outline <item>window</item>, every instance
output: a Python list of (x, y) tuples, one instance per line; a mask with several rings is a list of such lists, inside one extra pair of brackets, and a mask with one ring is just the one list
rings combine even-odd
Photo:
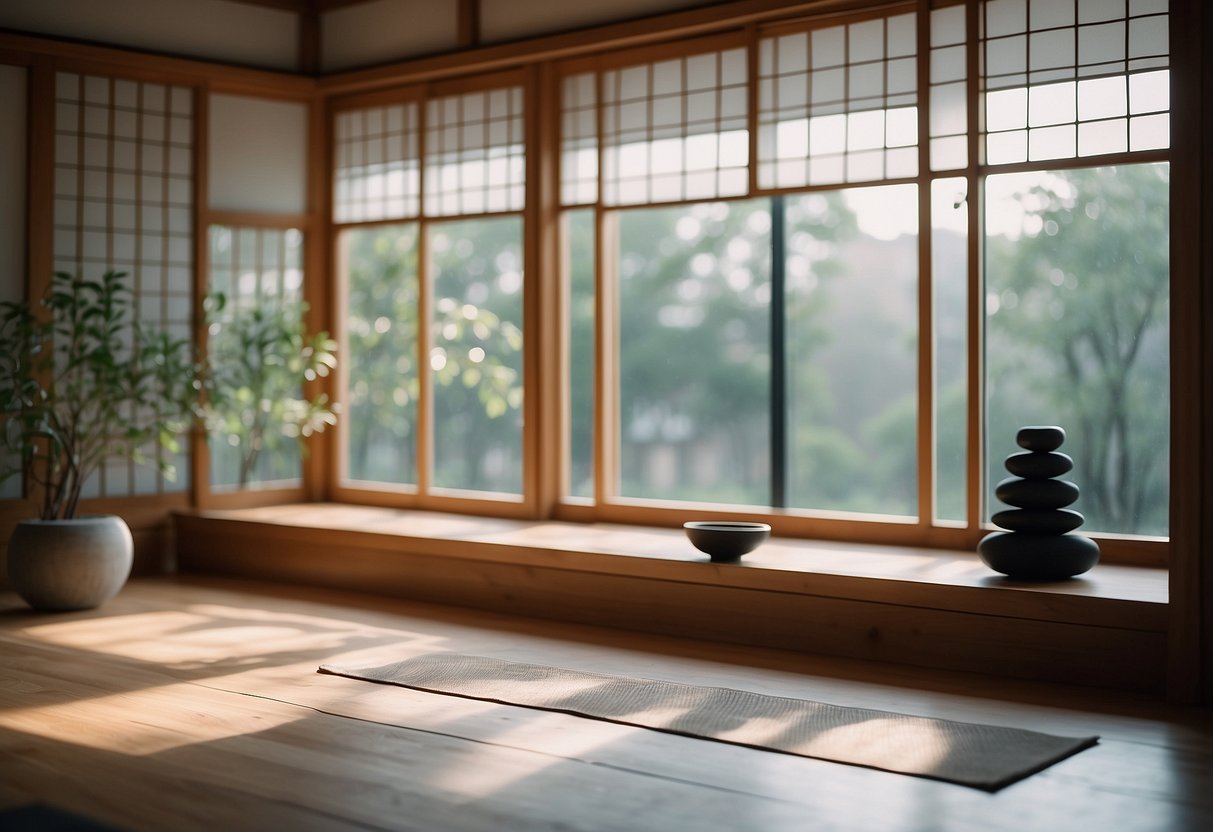
[[(240, 405), (233, 411), (224, 413), (210, 434), (210, 485), (218, 489), (295, 485), (300, 479), (300, 455), (296, 439), (283, 433), (277, 426), (297, 408), (302, 391), (290, 389), (272, 375), (263, 375), (257, 371), (277, 356), (279, 334), (298, 326), (306, 310), (303, 300), (303, 233), (297, 228), (284, 229), (214, 225), (209, 230), (209, 296), (207, 350), (214, 369)], [(276, 381), (267, 390), (265, 382)]]
[(756, 505), (769, 503), (770, 489), (770, 210), (765, 200), (630, 209), (619, 213), (618, 290), (620, 496)]
[(785, 213), (787, 400), (787, 506), (912, 517), (917, 514), (917, 463), (913, 450), (917, 433), (918, 394), (916, 348), (918, 326), (917, 191), (916, 185), (885, 185), (789, 196)]
[[(615, 404), (603, 425), (614, 433), (600, 444), (618, 456), (600, 462), (613, 476), (604, 479), (600, 502), (674, 500), (730, 506), (772, 506), (913, 516), (917, 510), (915, 446), (917, 399), (915, 341), (918, 325), (917, 184), (880, 184), (916, 174), (914, 74), (914, 15), (774, 35), (759, 40), (757, 190), (778, 189), (777, 195), (721, 202), (702, 199), (749, 194), (749, 94), (743, 49), (727, 46), (658, 62), (571, 74), (564, 79), (563, 186), (569, 252), (584, 250), (589, 216), (574, 206), (594, 197), (594, 90), (604, 89), (601, 217), (609, 233), (595, 244), (611, 248), (603, 281), (614, 330), (598, 333), (617, 363), (617, 376), (596, 397)], [(570, 314), (569, 345), (595, 337), (584, 300)], [(572, 414), (589, 410), (593, 394), (575, 374), (569, 379)], [(688, 119), (694, 95), (732, 108), (702, 108), (712, 118)], [(704, 153), (705, 177), (690, 148), (737, 148), (729, 155)], [(690, 67), (706, 68), (694, 91), (680, 84)], [(583, 438), (570, 470), (589, 469)], [(615, 112), (627, 106), (630, 131), (607, 129), (625, 119)], [(570, 281), (584, 281), (583, 268), (569, 259)], [(650, 124), (656, 113), (670, 113), (659, 131)], [(872, 181), (871, 188), (835, 187), (849, 181)], [(635, 161), (622, 179), (614, 173), (627, 158)], [(860, 362), (880, 372), (855, 373)], [(570, 299), (584, 294), (570, 282)]]
[(1083, 489), (1079, 505), (1089, 530), (1151, 535), (1166, 535), (1169, 434), (1168, 285), (1169, 171), (1165, 162), (992, 175), (986, 181), (986, 222), (987, 410), (990, 426), (989, 481), (1002, 479), (1000, 451), (1017, 426), (1050, 420), (1070, 427), (1064, 449), (1076, 461), (1072, 477)]
[[(571, 518), (669, 523), (692, 511), (773, 519), (784, 533), (971, 547), (985, 531), (1017, 426), (1038, 421), (1065, 425), (1090, 532), (1102, 533), (1114, 560), (1122, 538), (1167, 535), (1168, 309), (1169, 80), (1166, 3), (1155, 0), (942, 0), (928, 4), (893, 4), (554, 61), (524, 97), (521, 77), (474, 80), (338, 102), (333, 212), (338, 225), (346, 356), (342, 487), (412, 496), (428, 506), (471, 493), (525, 503), (531, 512)], [(522, 424), (524, 339), (559, 354), (540, 389), (542, 423)], [(536, 446), (559, 438), (560, 465), (548, 467)], [(532, 263), (561, 271), (558, 286), (526, 272)], [(538, 118), (523, 135), (524, 99)], [(523, 284), (556, 289), (536, 301)]]
[(344, 292), (343, 338), (337, 370), (343, 380), (345, 410), (340, 421), (345, 452), (345, 473), (351, 480), (399, 485), (417, 484), (417, 420), (420, 385), (418, 318), (419, 303), (418, 228), (417, 223), (345, 229), (341, 237), (340, 269), (345, 279)]
[[(997, 483), (1015, 426), (1046, 421), (1069, 427), (1065, 451), (1072, 454), (1082, 495), (1076, 506), (1087, 518), (1084, 530), (1140, 535), (1168, 534), (1169, 372), (1169, 174), (1165, 151), (1169, 144), (1169, 83), (1166, 3), (1143, 0), (1049, 4), (1019, 0), (993, 0), (982, 5), (982, 48), (985, 62), (983, 151), (989, 172), (984, 181), (987, 464), (987, 482)], [(998, 172), (1002, 165), (1018, 167), (1014, 172)]]
[[(1165, 2), (991, 0), (764, 26), (750, 42), (715, 38), (567, 63), (561, 82), (560, 144), (566, 371), (564, 491), (570, 509), (590, 501), (602, 519), (673, 519), (662, 511), (693, 508), (776, 516), (791, 531), (972, 544), (995, 508), (992, 490), (1019, 425), (1043, 422), (1067, 426), (1089, 532), (1166, 536), (1167, 360), (1167, 59)], [(971, 28), (979, 33), (978, 50), (967, 46)]]
[(428, 96), (379, 106), (350, 105), (335, 117), (334, 215), (340, 225), (338, 241), (342, 319), (340, 377), (347, 407), (340, 424), (342, 488), (388, 490), (421, 498), (488, 498), (519, 502), (523, 493), (523, 211), (526, 199), (523, 87), (497, 76), (490, 84), (433, 89)]

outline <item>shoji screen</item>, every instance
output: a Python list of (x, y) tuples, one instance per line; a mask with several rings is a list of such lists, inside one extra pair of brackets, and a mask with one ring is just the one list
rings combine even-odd
[[(180, 338), (191, 338), (193, 246), (193, 92), (190, 88), (60, 72), (56, 82), (54, 269), (95, 279), (109, 269), (126, 272), (135, 295), (135, 314), (144, 324), (163, 326)], [(125, 460), (111, 461), (85, 487), (85, 497), (116, 497), (184, 491), (188, 484), (188, 458), (183, 454), (168, 461), (178, 469), (175, 480), (169, 481), (153, 466), (137, 465)], [(147, 448), (149, 456), (163, 453), (157, 448)]]

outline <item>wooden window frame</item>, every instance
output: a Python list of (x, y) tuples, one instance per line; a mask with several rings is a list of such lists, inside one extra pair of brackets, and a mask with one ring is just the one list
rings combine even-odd
[[(328, 189), (324, 179), (316, 173), (321, 164), (328, 168), (329, 152), (319, 152), (325, 145), (319, 106), (308, 96), (274, 94), (260, 87), (203, 80), (195, 84), (195, 218), (194, 343), (201, 354), (207, 349), (207, 332), (203, 306), (208, 291), (211, 272), (209, 230), (213, 225), (259, 229), (297, 229), (303, 233), (303, 297), (309, 306), (304, 319), (309, 332), (327, 328), (329, 295), (323, 278), (327, 246), (327, 210), (322, 213), (320, 207), (327, 204)], [(210, 97), (214, 94), (231, 94), (260, 98), (301, 101), (309, 105), (307, 155), (306, 212), (285, 214), (211, 209), (209, 202), (209, 157)], [(322, 498), (327, 494), (323, 471), (328, 449), (321, 433), (309, 445), (310, 453), (302, 462), (300, 484), (284, 488), (213, 488), (210, 479), (210, 450), (205, 432), (196, 426), (191, 435), (193, 504), (202, 509), (235, 509)], [(304, 386), (308, 397), (326, 391), (332, 396), (330, 380), (317, 380)]]

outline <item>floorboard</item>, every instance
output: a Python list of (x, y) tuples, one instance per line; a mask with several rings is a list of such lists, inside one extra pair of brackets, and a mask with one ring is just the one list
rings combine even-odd
[[(1070, 830), (1203, 830), (1213, 828), (1213, 718), (1207, 710), (1175, 708), (1148, 697), (808, 656), (576, 626), (366, 596), (239, 581), (194, 578), (137, 580), (100, 611), (50, 615), (30, 613), (13, 596), (0, 596), (0, 809), (40, 801), (128, 830), (397, 829), (438, 830)], [(956, 785), (654, 732), (605, 722), (383, 686), (314, 673), (319, 663), (382, 663), (433, 650), (447, 650), (694, 684), (719, 685), (856, 706), (1103, 738), (1098, 745), (993, 795)]]

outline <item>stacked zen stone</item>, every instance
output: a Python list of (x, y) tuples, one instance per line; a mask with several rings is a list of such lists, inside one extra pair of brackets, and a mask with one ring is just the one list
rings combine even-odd
[(1064, 429), (1054, 426), (1030, 426), (1019, 429), (1016, 443), (1027, 450), (1008, 456), (1004, 465), (1013, 476), (1000, 482), (995, 489), (996, 498), (1014, 508), (998, 512), (991, 518), (994, 524), (1009, 531), (989, 533), (979, 544), (979, 553), (985, 563), (994, 570), (1015, 578), (1038, 580), (1053, 580), (1071, 577), (1091, 569), (1099, 559), (1099, 546), (1088, 538), (1071, 533), (1085, 521), (1081, 513), (1065, 508), (1079, 498), (1079, 487), (1071, 481), (1055, 479), (1073, 468), (1073, 458), (1057, 451), (1065, 439)]

